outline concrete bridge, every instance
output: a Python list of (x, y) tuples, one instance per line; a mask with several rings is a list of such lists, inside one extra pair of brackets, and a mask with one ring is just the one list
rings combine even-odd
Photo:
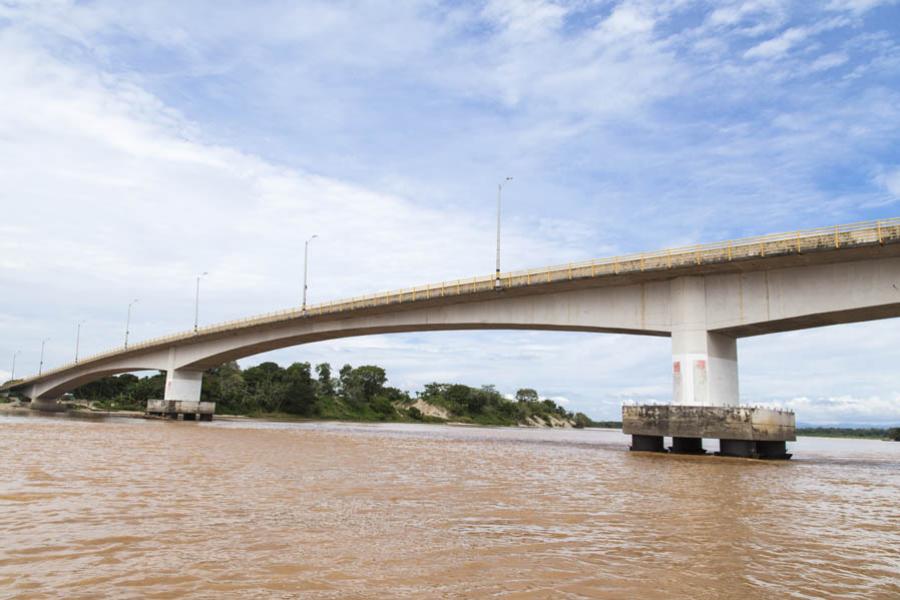
[(424, 286), (258, 316), (155, 339), (98, 354), (8, 385), (34, 400), (55, 400), (66, 392), (98, 378), (131, 371), (158, 370), (167, 372), (165, 400), (199, 401), (204, 370), (229, 361), (280, 348), (336, 338), (400, 332), (489, 329), (526, 329), (668, 336), (672, 338), (673, 404), (680, 406), (737, 406), (739, 402), (737, 338), (826, 325), (900, 316), (900, 218), (801, 231), (665, 250)]

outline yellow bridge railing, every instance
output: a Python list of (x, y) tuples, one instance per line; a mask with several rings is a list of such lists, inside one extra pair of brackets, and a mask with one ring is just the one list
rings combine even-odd
[[(303, 318), (309, 318), (385, 306), (491, 292), (496, 289), (508, 289), (652, 271), (661, 271), (728, 262), (900, 242), (900, 217), (894, 218), (738, 239), (566, 264), (501, 274), (499, 280), (493, 275), (450, 281), (311, 305), (305, 312), (298, 307), (203, 327), (196, 332), (190, 331), (159, 337), (129, 345), (128, 349), (118, 348), (83, 358), (77, 363), (79, 367), (118, 355), (136, 353), (153, 348), (234, 330)], [(44, 372), (41, 378), (76, 367), (74, 362)], [(15, 384), (20, 385), (38, 378), (33, 376)]]

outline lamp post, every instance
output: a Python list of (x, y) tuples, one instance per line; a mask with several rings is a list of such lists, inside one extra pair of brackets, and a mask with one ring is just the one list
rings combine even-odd
[(38, 375), (40, 376), (42, 373), (42, 368), (44, 360), (44, 355), (45, 345), (47, 341), (51, 338), (46, 338), (42, 340), (39, 367), (39, 371)]
[(196, 284), (195, 307), (195, 313), (194, 332), (197, 333), (198, 331), (199, 317), (199, 303), (200, 281), (202, 277), (208, 275), (208, 272), (203, 272), (196, 277)]
[(79, 353), (80, 337), (80, 333), (81, 325), (86, 321), (82, 320), (82, 321), (77, 322), (76, 344), (75, 345), (75, 355), (74, 360), (75, 364), (78, 364)]
[(124, 344), (124, 349), (128, 349), (128, 341), (130, 330), (130, 323), (133, 305), (140, 301), (138, 299), (134, 299), (133, 301), (129, 303), (127, 313), (126, 326)]
[(13, 381), (15, 380), (15, 375), (16, 359), (18, 354), (20, 354), (21, 350), (16, 350), (13, 354), (10, 380)]
[(495, 288), (499, 288), (501, 284), (500, 273), (500, 252), (501, 230), (501, 201), (503, 185), (513, 179), (512, 177), (507, 177), (498, 184), (497, 205), (497, 223), (496, 256)]
[(312, 240), (317, 238), (318, 234), (315, 234), (305, 241), (304, 256), (304, 275), (303, 282), (302, 305), (302, 312), (306, 313), (307, 302), (308, 280), (308, 267), (309, 245)]

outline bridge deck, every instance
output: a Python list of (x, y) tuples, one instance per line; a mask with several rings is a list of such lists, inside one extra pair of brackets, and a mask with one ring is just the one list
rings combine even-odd
[[(198, 332), (188, 331), (152, 339), (130, 345), (127, 350), (117, 348), (81, 359), (77, 366), (81, 367), (110, 357), (231, 331), (251, 327), (276, 324), (298, 318), (326, 316), (367, 309), (457, 297), (461, 299), (492, 292), (499, 286), (502, 290), (522, 290), (535, 286), (557, 285), (568, 282), (595, 280), (599, 283), (614, 278), (671, 271), (672, 275), (689, 269), (745, 263), (755, 261), (900, 243), (900, 217), (831, 227), (761, 236), (626, 255), (502, 274), (499, 281), (492, 275), (432, 284), (313, 305), (304, 313), (299, 307), (203, 327)], [(76, 363), (70, 363), (14, 383), (18, 387), (74, 367)]]

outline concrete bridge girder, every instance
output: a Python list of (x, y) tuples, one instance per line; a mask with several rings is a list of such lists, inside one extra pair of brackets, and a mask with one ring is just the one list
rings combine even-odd
[(521, 329), (571, 331), (611, 332), (672, 337), (673, 399), (677, 405), (733, 405), (738, 403), (737, 337), (836, 323), (900, 316), (900, 256), (855, 261), (795, 266), (774, 269), (692, 275), (600, 286), (567, 282), (568, 288), (502, 291), (466, 300), (434, 298), (419, 304), (397, 304), (332, 315), (301, 317), (176, 340), (169, 346), (133, 351), (51, 375), (30, 385), (31, 398), (53, 398), (81, 384), (103, 376), (137, 370), (167, 371), (166, 400), (199, 400), (203, 370), (233, 360), (280, 348), (336, 338), (399, 332), (489, 329)]
[(669, 336), (667, 282), (656, 284), (582, 290), (533, 297), (499, 298), (489, 300), (363, 315), (334, 320), (299, 319), (276, 328), (262, 328), (237, 335), (225, 335), (174, 348), (176, 368), (206, 369), (228, 361), (270, 350), (323, 340), (389, 333), (462, 330), (515, 329), (628, 333), (642, 335)]
[(31, 384), (26, 390), (26, 395), (33, 399), (57, 399), (63, 394), (79, 386), (104, 377), (138, 371), (166, 370), (168, 366), (165, 357), (168, 352), (154, 352), (154, 353), (132, 357), (124, 356), (116, 360), (97, 365), (93, 364), (88, 364), (63, 373), (52, 375), (47, 379)]
[(741, 337), (843, 323), (855, 322), (900, 316), (900, 257), (878, 259), (706, 276), (705, 283), (707, 302), (706, 322), (708, 329), (736, 337)]

